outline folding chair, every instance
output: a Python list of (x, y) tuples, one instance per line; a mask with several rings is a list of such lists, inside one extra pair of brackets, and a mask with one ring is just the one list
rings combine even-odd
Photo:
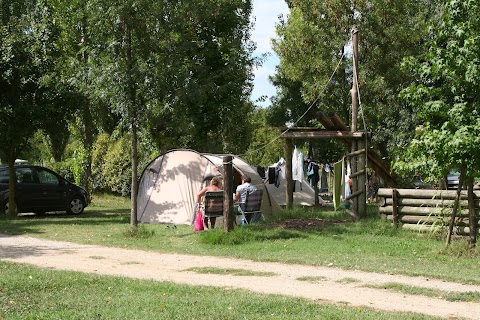
[(242, 215), (243, 221), (248, 224), (248, 223), (257, 222), (262, 219), (261, 204), (262, 202), (263, 190), (255, 190), (255, 191), (247, 193), (245, 203), (239, 202), (238, 205), (238, 214)]
[(205, 193), (204, 200), (204, 217), (216, 217), (223, 216), (223, 202), (224, 204), (223, 190), (219, 190), (221, 191), (208, 191)]

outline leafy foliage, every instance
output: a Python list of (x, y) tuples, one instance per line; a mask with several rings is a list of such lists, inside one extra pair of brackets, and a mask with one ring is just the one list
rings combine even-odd
[(413, 73), (416, 78), (416, 83), (403, 90), (402, 96), (415, 110), (421, 123), (416, 135), (405, 152), (405, 161), (399, 162), (397, 167), (405, 170), (422, 168), (431, 177), (439, 177), (445, 174), (451, 166), (459, 167), (463, 164), (467, 166), (467, 175), (474, 175), (478, 170), (480, 152), (478, 146), (480, 142), (480, 98), (478, 88), (480, 84), (479, 63), (480, 49), (478, 45), (480, 30), (480, 5), (475, 1), (447, 1), (440, 23), (431, 25), (429, 38), (426, 47), (426, 51), (422, 59), (409, 58), (404, 61), (405, 68)]
[[(335, 111), (346, 124), (350, 123), (350, 107), (351, 103), (350, 90), (352, 86), (353, 69), (349, 60), (351, 53), (351, 31), (354, 26), (359, 30), (359, 80), (360, 103), (359, 127), (373, 132), (373, 139), (377, 148), (392, 160), (398, 147), (402, 148), (410, 139), (413, 131), (414, 117), (410, 108), (396, 98), (404, 85), (411, 83), (411, 77), (400, 69), (402, 58), (409, 55), (416, 56), (420, 53), (420, 46), (427, 32), (425, 22), (435, 14), (434, 5), (441, 1), (432, 1), (395, 0), (353, 1), (338, 0), (334, 1), (289, 1), (292, 13), (287, 21), (282, 20), (277, 27), (278, 38), (274, 43), (274, 49), (281, 61), (275, 81), (281, 84), (279, 99), (285, 99), (285, 104), (280, 100), (271, 108), (278, 114), (280, 110), (291, 110), (292, 120), (305, 109), (304, 104), (289, 99), (301, 93), (304, 103), (310, 104), (318, 99), (315, 107), (305, 118), (311, 121), (316, 111)], [(338, 64), (338, 70), (334, 72)]]
[[(118, 137), (104, 133), (98, 136), (92, 148), (92, 176), (94, 177), (93, 188), (97, 192), (103, 191), (108, 193), (119, 194), (126, 196), (131, 192), (131, 176), (130, 141), (131, 139), (129, 135), (125, 135)], [(139, 144), (139, 165), (137, 174), (140, 175), (143, 170), (152, 159), (149, 151), (144, 144)], [(158, 155), (155, 152), (154, 156)]]
[(244, 157), (247, 162), (252, 165), (262, 167), (266, 167), (278, 161), (282, 157), (284, 157), (284, 140), (278, 138), (281, 132), (277, 129), (266, 124), (267, 110), (261, 108), (257, 108), (250, 118), (250, 120), (253, 126), (252, 135), (252, 139), (248, 149)]
[(28, 139), (35, 129), (37, 123), (39, 108), (35, 103), (35, 93), (38, 87), (39, 75), (39, 64), (42, 60), (42, 56), (37, 56), (33, 49), (35, 41), (35, 34), (25, 32), (29, 27), (29, 7), (32, 3), (21, 3), (17, 6), (2, 8), (2, 25), (0, 25), (0, 89), (2, 93), (0, 97), (0, 133), (3, 142), (0, 147), (0, 158), (4, 161), (13, 161), (21, 149), (25, 146)]

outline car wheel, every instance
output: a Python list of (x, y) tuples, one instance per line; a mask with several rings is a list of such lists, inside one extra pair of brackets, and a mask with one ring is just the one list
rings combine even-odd
[[(2, 207), (0, 211), (6, 214), (8, 214), (9, 206), (9, 200), (7, 199), (2, 205)], [(15, 205), (14, 212), (15, 213), (17, 213), (17, 208)]]
[(79, 197), (74, 197), (70, 202), (67, 211), (68, 214), (79, 214), (83, 213), (85, 206), (83, 202)]

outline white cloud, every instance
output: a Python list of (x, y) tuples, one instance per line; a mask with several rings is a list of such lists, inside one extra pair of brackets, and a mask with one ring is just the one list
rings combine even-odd
[(257, 43), (257, 52), (262, 53), (267, 52), (271, 52), (271, 39), (275, 37), (275, 25), (279, 20), (279, 15), (284, 15), (285, 17), (288, 13), (288, 7), (284, 0), (253, 0), (253, 16), (255, 25), (255, 29), (252, 35), (252, 40)]
[[(267, 59), (261, 67), (255, 71), (254, 88), (252, 94), (252, 101), (256, 100), (260, 97), (265, 95), (269, 97), (275, 94), (275, 88), (268, 80), (268, 76), (274, 74), (275, 68), (278, 64), (279, 61), (277, 56), (273, 52), (271, 46), (271, 39), (276, 36), (275, 29), (275, 25), (279, 20), (279, 15), (287, 16), (289, 11), (286, 2), (283, 0), (253, 0), (253, 12), (252, 14), (255, 19), (255, 26), (252, 35), (252, 39), (257, 45), (256, 55), (260, 55), (264, 53), (268, 53), (270, 54)], [(260, 105), (265, 106), (269, 105), (268, 99), (266, 102), (260, 103)]]

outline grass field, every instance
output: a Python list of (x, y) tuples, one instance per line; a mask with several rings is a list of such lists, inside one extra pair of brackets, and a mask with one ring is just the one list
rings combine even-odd
[(107, 276), (99, 276), (74, 272), (64, 272), (0, 262), (0, 319), (116, 319), (206, 319), (218, 319), (230, 320), (243, 319), (372, 319), (412, 320), (433, 318), (411, 313), (395, 313), (374, 311), (367, 308), (357, 308), (312, 302), (305, 300), (272, 295), (263, 295), (239, 290), (199, 287)]
[[(220, 229), (196, 233), (191, 226), (142, 225), (133, 233), (129, 225), (130, 212), (128, 199), (96, 195), (92, 204), (82, 215), (47, 214), (42, 216), (0, 217), (0, 234), (20, 234), (43, 238), (109, 246), (134, 248), (163, 252), (175, 252), (187, 254), (223, 256), (298, 264), (320, 265), (396, 274), (417, 275), (466, 283), (480, 284), (480, 268), (478, 251), (467, 251), (464, 239), (456, 239), (450, 248), (446, 249), (443, 236), (421, 234), (394, 228), (389, 223), (376, 218), (375, 207), (368, 208), (371, 216), (353, 224), (345, 213), (322, 210), (308, 210), (297, 208), (265, 222), (239, 227), (227, 234)], [(320, 304), (301, 300), (274, 296), (265, 296), (239, 291), (186, 286), (110, 277), (104, 277), (68, 272), (45, 270), (3, 262), (0, 266), (0, 300), (2, 304), (0, 319), (125, 319), (129, 318), (148, 319), (152, 317), (160, 319), (288, 319), (296, 318), (317, 319), (431, 319), (420, 315), (379, 313), (372, 310)], [(313, 219), (338, 222), (324, 227), (299, 230), (282, 227), (284, 221)]]
[[(333, 266), (343, 268), (396, 274), (417, 275), (473, 284), (480, 284), (479, 250), (471, 251), (467, 249), (465, 239), (455, 239), (449, 248), (445, 248), (444, 237), (430, 234), (422, 234), (395, 228), (390, 223), (377, 219), (374, 207), (369, 208), (370, 216), (356, 223), (350, 222), (347, 213), (333, 211), (296, 209), (286, 212), (269, 223), (260, 223), (238, 228), (226, 235), (221, 228), (195, 234), (191, 226), (149, 225), (140, 225), (138, 232), (132, 233), (129, 225), (130, 217), (129, 200), (124, 198), (96, 195), (93, 203), (82, 215), (76, 216), (49, 214), (38, 217), (32, 216), (9, 218), (1, 217), (0, 233), (11, 234), (25, 234), (48, 239), (69, 241), (87, 244), (135, 248), (163, 252), (175, 252), (187, 254), (223, 256), (298, 264)], [(279, 227), (277, 222), (287, 219), (319, 219), (342, 222), (324, 227), (304, 230), (296, 230)]]

